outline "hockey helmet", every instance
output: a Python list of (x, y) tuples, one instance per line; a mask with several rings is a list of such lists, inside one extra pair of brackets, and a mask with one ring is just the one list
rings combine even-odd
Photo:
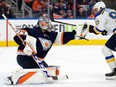
[(52, 25), (50, 20), (46, 14), (43, 14), (39, 19), (37, 24), (39, 25), (41, 29), (48, 30), (48, 31), (52, 29)]
[(93, 10), (98, 9), (99, 12), (101, 10), (99, 9), (106, 8), (106, 6), (104, 2), (100, 1), (101, 2), (97, 2), (93, 7)]

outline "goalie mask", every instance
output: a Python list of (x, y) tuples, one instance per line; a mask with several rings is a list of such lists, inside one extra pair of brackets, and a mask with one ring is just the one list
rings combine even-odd
[(36, 24), (40, 26), (40, 28), (45, 30), (50, 31), (52, 30), (52, 26), (51, 22), (48, 18), (47, 15), (43, 14), (39, 19), (38, 23)]

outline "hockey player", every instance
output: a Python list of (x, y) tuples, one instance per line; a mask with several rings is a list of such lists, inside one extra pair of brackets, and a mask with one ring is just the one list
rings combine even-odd
[[(95, 26), (84, 24), (87, 25), (86, 32), (89, 31), (91, 33), (93, 33), (97, 35), (100, 34), (104, 35), (113, 34), (110, 38), (106, 43), (102, 50), (103, 55), (104, 55), (107, 62), (107, 63), (112, 71), (113, 72), (105, 74), (106, 77), (109, 77), (116, 76), (116, 65), (115, 58), (112, 52), (112, 51), (116, 51), (116, 12), (115, 10), (107, 9), (105, 4), (103, 3), (105, 2), (99, 1), (101, 2), (97, 2), (93, 7), (93, 10), (95, 15), (95, 19), (96, 27)], [(85, 31), (84, 33), (86, 34)]]
[[(76, 31), (74, 30), (71, 32), (56, 32), (52, 31), (52, 25), (46, 14), (43, 14), (42, 17), (40, 17), (36, 27), (30, 28), (24, 28), (20, 30), (20, 33), (19, 33), (23, 40), (26, 40), (28, 41), (27, 42), (32, 39), (33, 39), (32, 45), (35, 44), (34, 49), (35, 47), (35, 53), (37, 57), (41, 60), (43, 65), (46, 67), (48, 67), (48, 65), (44, 60), (48, 52), (51, 48), (54, 42), (57, 44), (65, 44), (71, 40), (75, 39), (75, 37)], [(15, 36), (14, 37), (15, 42), (19, 45), (18, 50), (17, 57), (17, 61), (20, 66), (24, 69), (26, 69), (39, 68), (39, 67), (33, 59), (31, 55), (33, 53), (32, 51), (28, 49), (27, 45), (25, 46), (21, 41), (17, 35)], [(26, 35), (23, 33), (27, 32), (28, 35)], [(28, 40), (27, 40), (27, 36), (28, 36)]]
[[(50, 75), (52, 79), (53, 77), (55, 81), (56, 80), (61, 80), (68, 79), (67, 75), (63, 75), (59, 74), (59, 66), (49, 66), (44, 60), (47, 54), (51, 48), (53, 44), (53, 43), (60, 44), (65, 44), (69, 42), (71, 40), (75, 39), (76, 33), (76, 31), (74, 30), (71, 32), (55, 32), (51, 29), (53, 29), (51, 22), (48, 18), (46, 14), (43, 14), (39, 19), (39, 20), (36, 26), (32, 28), (26, 28), (20, 29), (14, 37), (14, 41), (19, 45), (18, 48), (17, 56), (17, 60), (18, 64), (24, 69), (13, 71), (13, 75), (8, 77), (7, 76), (8, 82), (8, 84), (15, 84), (32, 83), (44, 83), (53, 81), (49, 79), (48, 79), (46, 75), (43, 75), (47, 72), (41, 71), (45, 68)], [(41, 66), (43, 67), (39, 67), (40, 63), (38, 66), (37, 61), (35, 61), (32, 55), (36, 55), (38, 59), (42, 60), (41, 61)], [(30, 46), (26, 43), (29, 43), (33, 49), (34, 50), (30, 49)]]

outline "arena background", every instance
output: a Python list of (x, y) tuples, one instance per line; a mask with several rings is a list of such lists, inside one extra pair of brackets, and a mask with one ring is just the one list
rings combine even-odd
[(103, 0), (108, 8), (111, 8), (116, 10), (116, 0)]
[[(13, 41), (13, 37), (15, 34), (8, 24), (8, 22), (3, 19), (0, 19), (0, 27), (1, 25), (0, 34), (0, 46), (17, 46), (17, 44)], [(89, 40), (90, 41), (82, 40), (73, 40), (71, 41), (67, 44), (65, 45), (103, 45), (111, 35), (107, 36), (97, 35), (97, 36), (93, 34), (89, 34), (88, 32), (87, 37)], [(9, 19), (9, 20), (13, 26), (13, 27), (17, 29), (25, 26), (32, 27), (37, 24), (38, 19), (36, 18), (32, 19), (34, 18), (28, 18), (30, 19), (24, 18), (16, 18), (12, 19)], [(81, 29), (85, 21), (86, 22), (89, 24), (95, 25), (94, 20), (95, 19), (80, 19), (76, 18), (74, 19), (55, 19), (58, 21), (66, 22), (77, 25), (78, 35), (79, 33), (79, 32)], [(58, 27), (62, 28), (57, 31), (61, 30), (66, 32), (68, 28), (70, 30), (76, 29), (72, 26), (71, 26), (59, 23), (55, 23), (53, 21), (53, 25), (55, 24), (57, 29), (58, 28), (60, 28)], [(116, 9), (116, 0), (103, 0), (107, 6), (109, 8)], [(8, 1), (10, 0), (5, 0)]]

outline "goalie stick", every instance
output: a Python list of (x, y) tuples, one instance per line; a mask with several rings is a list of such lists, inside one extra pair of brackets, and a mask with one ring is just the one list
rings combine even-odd
[[(53, 79), (55, 78), (51, 76), (48, 72), (45, 67), (41, 62), (41, 61), (35, 54), (32, 54), (32, 57), (38, 65), (42, 70), (44, 74), (45, 74), (48, 79), (52, 80), (56, 80), (57, 79)], [(12, 25), (8, 20), (4, 14), (2, 14), (3, 18), (7, 21), (8, 21), (8, 23), (12, 29), (22, 42), (23, 44), (24, 46), (25, 44), (23, 40), (19, 34), (17, 33), (15, 29)], [(34, 49), (33, 49), (32, 45), (27, 42), (26, 42), (29, 47), (30, 47), (33, 52), (34, 53), (35, 53)]]

